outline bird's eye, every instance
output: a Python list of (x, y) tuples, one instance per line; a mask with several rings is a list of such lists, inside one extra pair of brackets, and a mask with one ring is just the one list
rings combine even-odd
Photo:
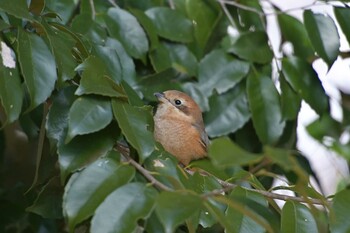
[(176, 105), (181, 105), (182, 104), (181, 100), (176, 99), (175, 102)]

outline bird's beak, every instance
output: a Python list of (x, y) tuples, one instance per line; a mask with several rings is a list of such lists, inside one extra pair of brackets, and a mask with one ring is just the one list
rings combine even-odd
[(164, 102), (166, 99), (164, 93), (160, 92), (156, 92), (155, 94), (154, 92), (154, 96), (158, 99), (159, 102)]

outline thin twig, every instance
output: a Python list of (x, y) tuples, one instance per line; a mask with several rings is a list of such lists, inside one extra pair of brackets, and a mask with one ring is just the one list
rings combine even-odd
[(92, 19), (95, 20), (96, 14), (96, 12), (94, 4), (94, 0), (89, 0), (90, 6), (91, 7)]
[(175, 9), (175, 5), (173, 0), (168, 0), (169, 6), (171, 9)]
[(113, 1), (115, 0), (108, 0), (109, 3), (114, 7), (118, 7), (118, 5)]
[(226, 6), (225, 3), (224, 3), (220, 1), (219, 2), (220, 4), (222, 9), (223, 9), (224, 12), (226, 16), (229, 20), (232, 26), (235, 27), (236, 27), (236, 25), (233, 19)]

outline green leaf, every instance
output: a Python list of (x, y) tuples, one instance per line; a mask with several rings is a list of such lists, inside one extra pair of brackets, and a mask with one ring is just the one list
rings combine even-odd
[(60, 144), (58, 148), (59, 161), (61, 176), (62, 181), (64, 181), (70, 173), (87, 165), (94, 161), (98, 158), (104, 155), (113, 148), (117, 135), (114, 131), (117, 131), (114, 129), (108, 129), (107, 129), (91, 134), (75, 137), (70, 143), (66, 144)]
[(307, 31), (306, 30), (303, 24), (297, 19), (289, 15), (285, 14), (278, 14), (278, 22), (280, 26), (281, 32), (285, 40), (289, 41), (292, 43), (295, 55), (299, 57), (301, 57), (305, 59), (309, 59), (314, 56), (314, 54), (312, 46), (308, 37)]
[(279, 81), (280, 81), (281, 95), (281, 104), (283, 119), (288, 120), (293, 120), (297, 118), (301, 105), (301, 99), (300, 97), (292, 88), (287, 82), (283, 76), (284, 75), (281, 75)]
[(246, 93), (244, 88), (241, 84), (240, 86), (236, 86), (233, 90), (220, 95), (214, 94), (209, 100), (210, 111), (206, 113), (204, 119), (206, 127), (206, 131), (210, 137), (215, 137), (225, 135), (234, 132), (241, 127), (250, 119), (251, 115), (249, 109)]
[(145, 218), (151, 214), (157, 194), (157, 191), (152, 187), (142, 183), (130, 183), (125, 185), (111, 193), (97, 209), (91, 223), (91, 233), (98, 233), (112, 232), (117, 233), (127, 233), (134, 232), (137, 226), (138, 220)]
[(218, 23), (219, 19), (221, 18), (222, 14), (219, 7), (214, 7), (210, 2), (199, 0), (193, 0), (189, 1), (185, 1), (187, 14), (190, 20), (192, 20), (194, 29), (194, 36), (196, 41), (194, 45), (200, 47), (201, 53), (199, 54), (203, 54), (210, 38), (213, 34), (215, 28)]
[(67, 0), (62, 0), (58, 1), (54, 0), (45, 0), (46, 8), (50, 9), (51, 11), (55, 12), (59, 15), (61, 20), (62, 20), (62, 24), (66, 24), (71, 18), (77, 6), (75, 6), (79, 3), (77, 1)]
[(46, 100), (51, 94), (54, 88), (57, 78), (55, 58), (54, 58), (49, 49), (41, 37), (31, 33), (28, 33), (20, 29), (18, 31), (18, 60), (20, 64), (23, 76), (30, 96), (31, 102), (29, 109), (26, 110), (29, 111), (33, 109)]
[(227, 137), (224, 137), (213, 140), (210, 146), (208, 151), (208, 155), (216, 166), (225, 167), (236, 166), (240, 166), (252, 164), (259, 162), (262, 158), (262, 156), (248, 152), (241, 148)]
[[(265, 30), (266, 28), (266, 16), (263, 16), (263, 17), (255, 12), (238, 7), (237, 6), (237, 11), (238, 15), (235, 17), (238, 17), (238, 21), (236, 23), (237, 27), (241, 28), (245, 31), (258, 30)], [(262, 7), (262, 3), (258, 0), (246, 0), (248, 1), (243, 1), (240, 3), (244, 6), (251, 7), (249, 8), (256, 9), (254, 10), (261, 13), (265, 13)]]
[(158, 217), (160, 221), (163, 225), (166, 233), (173, 233), (177, 226), (178, 226), (194, 215), (199, 214), (202, 205), (202, 201), (200, 196), (193, 194), (189, 192), (181, 191), (174, 192), (162, 192), (158, 197), (156, 203), (156, 212)]
[(332, 233), (348, 233), (350, 230), (350, 222), (348, 218), (350, 214), (350, 190), (348, 189), (340, 192), (336, 194), (333, 200), (333, 205), (331, 209), (331, 216), (333, 216), (330, 220), (330, 229)]
[(54, 54), (57, 66), (59, 80), (61, 84), (68, 80), (72, 79), (75, 75), (75, 68), (77, 64), (76, 60), (74, 59), (71, 51), (75, 45), (76, 41), (72, 37), (65, 33), (52, 27), (43, 20), (43, 27), (45, 28), (52, 52)]
[(192, 97), (199, 106), (203, 113), (204, 112), (209, 111), (209, 104), (208, 99), (205, 95), (199, 88), (197, 84), (198, 83), (191, 82), (187, 82), (182, 85), (183, 90)]
[(127, 98), (124, 89), (113, 80), (110, 77), (106, 76), (107, 72), (107, 68), (104, 62), (99, 58), (94, 56), (90, 56), (81, 64), (76, 68), (79, 71), (83, 71), (79, 87), (76, 92), (77, 95), (90, 94), (94, 94), (111, 97), (116, 97)]
[(287, 201), (284, 206), (282, 210), (281, 229), (282, 232), (289, 233), (313, 233), (313, 232), (317, 233), (318, 231), (317, 225), (315, 220), (309, 209), (304, 205), (300, 203), (297, 202)]
[(87, 134), (95, 132), (100, 130), (104, 128), (112, 121), (113, 115), (110, 100), (106, 99), (90, 97), (80, 97), (74, 102), (70, 110), (69, 115), (69, 125), (67, 134), (66, 143), (72, 140), (75, 136)]
[(223, 93), (234, 87), (238, 83), (248, 74), (249, 70), (249, 63), (245, 62), (235, 59), (221, 50), (214, 50), (207, 55), (200, 61), (199, 68), (199, 73), (198, 77), (199, 81), (199, 87), (203, 93), (207, 96), (211, 96), (213, 90), (216, 89), (219, 94)]
[(350, 10), (349, 8), (339, 7), (333, 7), (334, 13), (336, 17), (337, 21), (339, 24), (343, 32), (347, 39), (348, 43), (350, 43), (350, 26), (348, 22), (348, 20), (350, 17)]
[[(21, 79), (19, 75), (18, 68), (16, 63), (15, 56), (13, 50), (9, 47), (2, 41), (0, 40), (1, 47), (0, 54), (1, 52), (0, 61), (0, 99), (6, 115), (6, 121), (3, 122), (3, 126), (9, 123), (11, 123), (18, 119), (21, 112), (23, 99), (24, 94), (21, 85)], [(1, 124), (0, 127), (1, 130)]]
[(273, 57), (273, 53), (269, 45), (268, 41), (268, 37), (265, 31), (256, 31), (254, 32), (248, 32), (241, 34), (234, 44), (233, 44), (229, 50), (231, 52), (243, 59), (253, 62), (264, 64), (271, 62)]
[(262, 143), (267, 144), (272, 144), (276, 142), (282, 134), (284, 129), (285, 123), (282, 118), (282, 114), (279, 100), (279, 96), (275, 86), (271, 78), (264, 74), (260, 73), (260, 74), (252, 72), (248, 78), (247, 85), (247, 89), (249, 104), (251, 110), (254, 127), (259, 138)]
[(42, 12), (45, 6), (45, 0), (32, 0), (30, 3), (29, 9), (30, 11), (31, 12), (37, 15), (40, 15)]
[(116, 157), (117, 156), (116, 152), (111, 152), (109, 156), (105, 158), (101, 158), (97, 160), (82, 171), (72, 176), (65, 188), (63, 204), (65, 215), (68, 219), (70, 231), (72, 232), (77, 224), (91, 216), (92, 216), (97, 207), (101, 204), (108, 195), (116, 189), (130, 181), (135, 176), (135, 170), (130, 166), (119, 162)]
[(5, 12), (18, 18), (23, 19), (21, 18), (26, 19), (32, 21), (34, 21), (34, 19), (29, 12), (29, 10), (27, 6), (27, 1), (25, 0), (15, 0), (11, 1), (0, 1), (0, 9)]
[(173, 41), (187, 43), (193, 41), (193, 26), (191, 21), (179, 12), (179, 11), (164, 7), (156, 7), (150, 9), (145, 12), (147, 16), (151, 19), (156, 28), (159, 35), (160, 36)]
[(333, 119), (330, 115), (326, 114), (323, 115), (321, 117), (308, 125), (306, 129), (311, 136), (320, 141), (322, 141), (324, 137), (328, 136), (334, 138), (339, 138), (343, 131), (341, 123)]
[(328, 98), (325, 93), (325, 91), (316, 73), (313, 69), (311, 65), (297, 57), (291, 57), (282, 59), (282, 69), (284, 76), (288, 82), (293, 88), (318, 114), (322, 114), (324, 112), (328, 109)]
[(327, 16), (323, 14), (318, 14), (314, 13), (310, 10), (306, 10), (304, 13), (304, 23), (310, 39), (315, 50), (322, 59), (327, 63), (330, 68), (336, 59), (339, 53), (340, 43), (339, 35), (335, 24), (331, 17)]
[(135, 17), (128, 12), (124, 10), (117, 8), (110, 8), (107, 13), (105, 20), (109, 34), (113, 37), (119, 40), (123, 45), (128, 54), (135, 58), (140, 58), (144, 57), (149, 48), (147, 36)]
[(73, 31), (82, 35), (86, 38), (87, 38), (96, 44), (101, 44), (105, 41), (107, 37), (107, 33), (105, 29), (102, 26), (92, 19), (92, 17), (90, 13), (82, 13), (74, 17), (71, 27)]
[(153, 137), (153, 133), (149, 130), (153, 127), (153, 120), (151, 108), (147, 107), (136, 107), (132, 106), (127, 103), (113, 99), (112, 103), (113, 111), (115, 118), (116, 118), (124, 136), (125, 136), (127, 140), (137, 151), (140, 157), (141, 161), (144, 161), (147, 157), (151, 155), (155, 148), (155, 141)]

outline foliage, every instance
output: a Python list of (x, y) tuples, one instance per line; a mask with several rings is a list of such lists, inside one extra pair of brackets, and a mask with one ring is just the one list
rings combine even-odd
[[(302, 99), (321, 116), (308, 127), (309, 134), (350, 161), (350, 144), (339, 139), (349, 131), (350, 119), (349, 95), (342, 93), (343, 122), (336, 121), (330, 116), (329, 99), (311, 63), (319, 58), (325, 61), (330, 69), (335, 60), (340, 56), (338, 31), (342, 30), (350, 43), (350, 10), (346, 5), (333, 7), (338, 25), (329, 16), (304, 10), (304, 23), (274, 7), (283, 43), (292, 43), (294, 51), (279, 58), (272, 51), (266, 29), (266, 17), (258, 0), (236, 2), (191, 0), (120, 0), (117, 6), (114, 1), (62, 0), (1, 0), (0, 5), (1, 54), (0, 61), (0, 124), (1, 179), (0, 194), (1, 209), (0, 232), (109, 232), (223, 232), (316, 232), (349, 232), (349, 189), (340, 190), (330, 200), (310, 186), (309, 177), (316, 178), (306, 158), (296, 150), (296, 125)], [(167, 154), (153, 138), (153, 107), (156, 101), (153, 92), (176, 89), (188, 92), (203, 109), (206, 129), (212, 141), (207, 159), (192, 162), (189, 170), (184, 170), (171, 155)], [(276, 188), (295, 192), (297, 197), (272, 194), (272, 180), (284, 175), (290, 185)], [(276, 199), (287, 199), (282, 209), (276, 204)], [(321, 204), (325, 208), (315, 208), (315, 204)], [(228, 25), (235, 33), (228, 33)], [(277, 72), (272, 68), (277, 64)]]

